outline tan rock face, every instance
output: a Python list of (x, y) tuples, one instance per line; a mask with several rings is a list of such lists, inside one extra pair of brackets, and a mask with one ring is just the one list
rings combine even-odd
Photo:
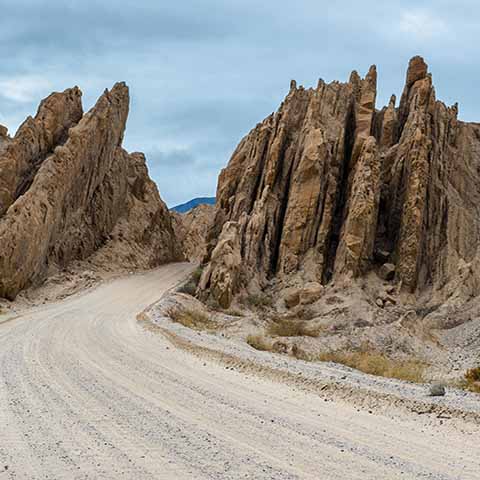
[[(241, 257), (238, 289), (254, 281), (261, 286), (269, 285), (271, 279), (288, 284), (290, 278), (325, 284), (335, 277), (364, 275), (373, 270), (378, 272), (383, 263), (391, 263), (394, 268), (394, 280), (411, 293), (432, 287), (439, 294), (458, 277), (459, 265), (478, 261), (480, 214), (479, 210), (480, 182), (476, 173), (480, 165), (480, 126), (457, 121), (457, 106), (449, 108), (437, 100), (427, 65), (421, 57), (414, 57), (410, 63), (399, 107), (395, 107), (396, 100), (393, 95), (388, 106), (379, 111), (375, 107), (377, 73), (373, 66), (364, 79), (353, 71), (348, 83), (320, 81), (317, 88), (306, 90), (292, 82), (290, 91), (279, 110), (260, 124), (243, 139), (219, 177), (215, 221), (208, 235), (209, 244), (205, 262), (210, 261), (223, 225), (227, 222), (237, 223)], [(469, 284), (474, 289), (480, 282), (473, 279)]]
[(227, 222), (224, 225), (216, 246), (211, 255), (211, 260), (207, 267), (204, 269), (199, 285), (200, 292), (210, 292), (222, 308), (228, 308), (232, 301), (233, 297), (239, 286), (240, 280), (241, 258), (239, 236), (239, 227), (237, 223), (233, 222)]
[(0, 125), (0, 141), (5, 141), (8, 137), (8, 130), (6, 126)]
[(108, 241), (123, 245), (112, 256), (113, 260), (134, 265), (150, 266), (182, 256), (175, 242), (169, 214), (148, 176), (143, 156), (139, 154), (128, 155), (121, 147), (129, 105), (129, 93), (125, 84), (119, 83), (102, 95), (94, 107), (82, 118), (79, 89), (75, 88), (60, 94), (54, 94), (42, 103), (35, 119), (28, 119), (21, 127), (1, 157), (2, 198), (4, 210), (0, 212), (0, 296), (12, 298), (23, 288), (41, 281), (52, 268), (62, 268), (72, 261), (86, 258), (106, 245)]
[(80, 90), (76, 87), (66, 90), (62, 93), (54, 93), (42, 101), (34, 118), (28, 117), (18, 130), (15, 136), (0, 155), (0, 216), (4, 213), (13, 202), (29, 188), (38, 169), (47, 156), (51, 154), (55, 148), (66, 140), (69, 128), (77, 124), (83, 115)]
[(214, 216), (215, 209), (213, 205), (208, 205), (202, 204), (183, 214), (176, 212), (171, 212), (172, 219), (175, 233), (177, 239), (182, 244), (183, 250), (187, 259), (192, 262), (200, 262), (206, 256), (206, 237)]

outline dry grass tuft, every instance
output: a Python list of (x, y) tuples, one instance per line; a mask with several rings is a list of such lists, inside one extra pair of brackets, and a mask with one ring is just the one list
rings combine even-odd
[(304, 336), (317, 337), (321, 334), (321, 328), (314, 328), (304, 321), (296, 319), (277, 318), (268, 326), (268, 333), (273, 336), (288, 337), (300, 337)]
[[(418, 359), (411, 359), (403, 361), (393, 360), (383, 354), (376, 352), (363, 351), (349, 352), (334, 352), (317, 355), (311, 354), (294, 344), (291, 349), (291, 355), (300, 360), (311, 362), (332, 362), (342, 364), (368, 374), (418, 383), (424, 382), (424, 375), (426, 364)], [(279, 353), (279, 350), (275, 348), (278, 342), (274, 342), (271, 337), (260, 335), (249, 335), (247, 339), (247, 343), (257, 350), (274, 352)], [(292, 330), (289, 325), (285, 329), (275, 330), (275, 332), (288, 333), (288, 335), (275, 334), (279, 336), (302, 336), (298, 333), (305, 333), (301, 330)], [(302, 322), (296, 322), (297, 325)]]
[(401, 361), (393, 360), (382, 354), (375, 352), (360, 351), (358, 352), (335, 352), (322, 354), (315, 360), (324, 361), (328, 361), (342, 364), (358, 370), (368, 374), (390, 378), (420, 383), (424, 382), (425, 363), (417, 359)]
[(480, 393), (480, 367), (476, 367), (467, 371), (465, 375), (466, 388), (471, 391), (476, 393)]
[(261, 335), (248, 335), (247, 340), (246, 340), (249, 345), (257, 350), (262, 351), (271, 351), (272, 349), (272, 344), (270, 340), (266, 337)]
[(189, 309), (184, 310), (174, 309), (176, 310), (171, 310), (168, 314), (173, 321), (182, 325), (189, 328), (196, 330), (213, 331), (218, 329), (219, 325), (207, 315), (202, 312)]

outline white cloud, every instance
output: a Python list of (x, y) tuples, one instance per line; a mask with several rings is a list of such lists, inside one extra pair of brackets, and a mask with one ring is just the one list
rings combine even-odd
[(412, 10), (401, 14), (399, 26), (401, 32), (410, 35), (419, 39), (426, 39), (440, 36), (448, 32), (448, 25), (444, 20), (436, 16), (431, 12), (427, 10)]
[(42, 77), (38, 76), (24, 75), (25, 76), (20, 76), (5, 78), (0, 78), (0, 96), (12, 101), (23, 103), (31, 102), (33, 100), (37, 100), (40, 94), (47, 90), (51, 89), (52, 85), (50, 81)]

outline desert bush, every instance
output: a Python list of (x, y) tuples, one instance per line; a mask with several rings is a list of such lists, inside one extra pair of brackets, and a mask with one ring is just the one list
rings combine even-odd
[(196, 292), (203, 270), (201, 267), (198, 267), (190, 276), (188, 280), (184, 284), (178, 288), (178, 292), (187, 294), (191, 296), (195, 296)]
[(243, 303), (248, 306), (252, 308), (265, 308), (273, 306), (273, 301), (271, 297), (263, 293), (259, 294), (250, 294), (244, 297), (243, 298)]
[(224, 311), (225, 314), (230, 316), (239, 317), (243, 317), (245, 316), (243, 312), (234, 308), (230, 308), (230, 309)]
[(272, 344), (270, 340), (266, 337), (262, 335), (248, 335), (247, 340), (246, 340), (249, 345), (257, 350), (262, 351), (271, 351), (272, 349)]
[(480, 367), (476, 367), (467, 371), (465, 374), (465, 378), (466, 386), (467, 389), (477, 393), (480, 393)]
[(197, 287), (194, 283), (189, 280), (184, 284), (178, 288), (178, 292), (187, 294), (191, 296), (195, 296), (196, 291)]
[(423, 381), (424, 377), (425, 363), (417, 359), (411, 359), (403, 361), (393, 360), (381, 353), (375, 352), (360, 351), (356, 352), (334, 352), (322, 354), (316, 360), (323, 361), (328, 361), (342, 364), (369, 374), (419, 383)]
[(191, 279), (197, 286), (200, 281), (203, 272), (203, 268), (201, 267), (197, 267), (191, 275)]
[(184, 326), (196, 330), (201, 330), (212, 331), (218, 329), (219, 325), (208, 315), (200, 311), (189, 309), (182, 310), (178, 309), (172, 309), (168, 314), (172, 321), (179, 323)]
[(295, 319), (277, 318), (272, 321), (268, 328), (268, 333), (273, 336), (288, 337), (299, 337), (303, 336), (318, 337), (320, 333), (319, 329), (312, 328), (308, 323), (302, 320)]
[(426, 306), (420, 307), (415, 309), (415, 312), (418, 317), (424, 318), (431, 313), (437, 310), (440, 306), (440, 304), (434, 304), (436, 305)]

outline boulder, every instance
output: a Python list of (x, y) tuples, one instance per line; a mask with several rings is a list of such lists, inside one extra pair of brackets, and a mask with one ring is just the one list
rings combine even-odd
[(300, 303), (300, 292), (298, 289), (294, 289), (290, 291), (289, 291), (285, 297), (284, 299), (285, 305), (288, 309), (290, 309), (296, 306)]
[(379, 275), (383, 280), (390, 281), (394, 279), (396, 269), (394, 264), (387, 263), (383, 265), (382, 265), (379, 270)]
[(434, 384), (430, 386), (429, 391), (430, 396), (445, 396), (446, 394), (446, 389), (444, 385), (442, 384)]
[(301, 289), (300, 294), (300, 304), (305, 305), (311, 304), (319, 300), (323, 292), (324, 288), (320, 283), (316, 282), (310, 282), (305, 285), (305, 287)]

